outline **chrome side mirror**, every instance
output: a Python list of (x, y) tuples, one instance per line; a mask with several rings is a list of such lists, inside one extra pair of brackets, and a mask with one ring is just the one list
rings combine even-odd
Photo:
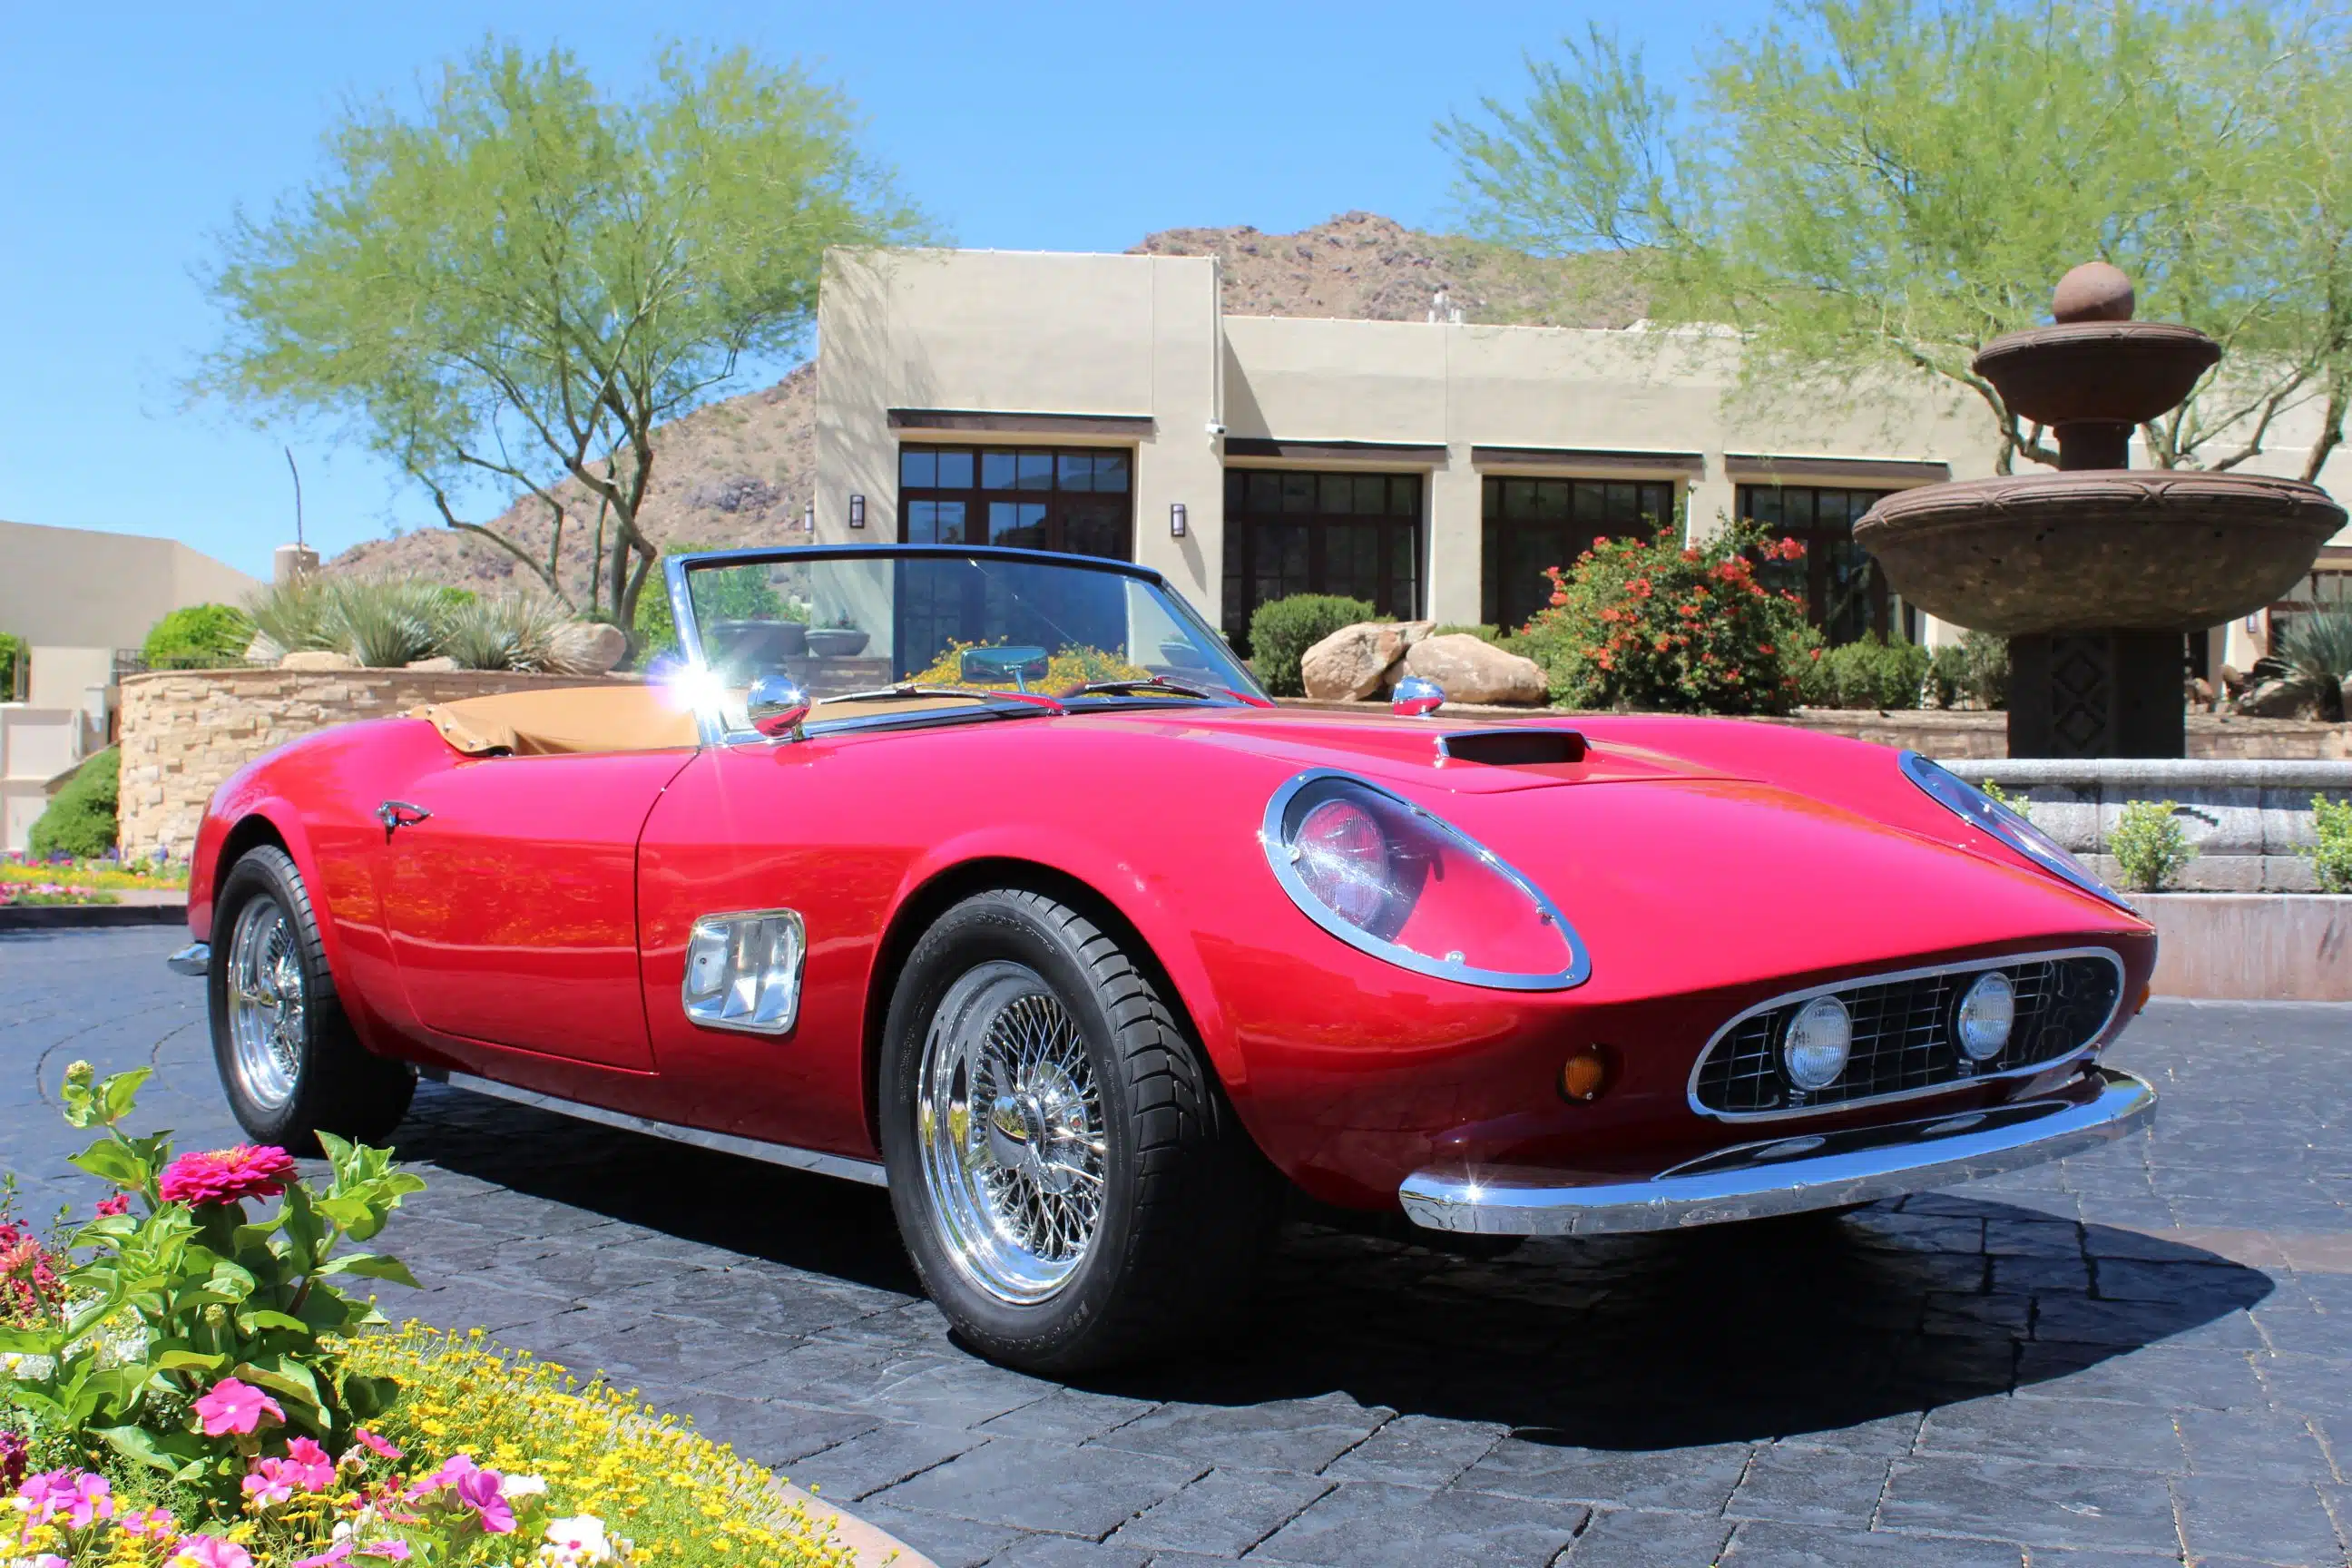
[(1438, 683), (1424, 677), (1407, 675), (1398, 682), (1391, 693), (1391, 714), (1400, 717), (1424, 717), (1433, 715), (1445, 701), (1445, 692)]
[(771, 674), (753, 681), (747, 697), (747, 716), (751, 728), (769, 739), (794, 739), (814, 704), (804, 689), (787, 676)]

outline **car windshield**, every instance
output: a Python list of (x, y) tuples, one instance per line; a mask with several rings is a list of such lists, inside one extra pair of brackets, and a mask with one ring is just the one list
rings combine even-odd
[(1019, 554), (931, 549), (827, 551), (820, 547), (688, 561), (683, 570), (689, 653), (697, 651), (719, 686), (737, 694), (765, 676), (788, 676), (817, 701), (875, 695), (897, 687), (1024, 694), (1086, 703), (1224, 700), (1264, 695), (1244, 666), (1191, 605), (1157, 580), (1097, 566)]

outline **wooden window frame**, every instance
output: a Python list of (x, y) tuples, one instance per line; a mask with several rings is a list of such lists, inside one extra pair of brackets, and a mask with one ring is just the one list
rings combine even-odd
[[(1134, 561), (1137, 451), (1125, 446), (1062, 446), (903, 442), (898, 449), (898, 484), (896, 534), (900, 542), (935, 542), (915, 539), (911, 521), (912, 508), (920, 503), (956, 502), (965, 507), (965, 543), (988, 544), (987, 509), (992, 502), (1031, 502), (1044, 505), (1045, 544), (1036, 547), (1059, 553), (1098, 553), (1069, 550), (1069, 523), (1082, 505), (1116, 494), (1122, 504), (1120, 549), (1115, 556), (1103, 552), (1103, 558)], [(1124, 458), (1127, 479), (1122, 490), (1065, 488), (1066, 461), (1071, 459), (1093, 460), (1108, 455)], [(982, 485), (990, 457), (1041, 458), (1049, 465), (1049, 482), (1040, 489)], [(935, 461), (940, 455), (970, 457), (972, 483), (967, 487), (908, 484), (908, 458), (928, 456)]]

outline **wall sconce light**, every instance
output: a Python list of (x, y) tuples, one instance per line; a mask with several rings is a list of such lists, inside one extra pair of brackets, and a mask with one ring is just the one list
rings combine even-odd
[(1179, 502), (1171, 504), (1170, 514), (1170, 531), (1171, 537), (1183, 538), (1187, 533), (1187, 510), (1184, 503)]
[(862, 494), (853, 493), (849, 498), (849, 527), (853, 529), (862, 529), (866, 528), (866, 497)]

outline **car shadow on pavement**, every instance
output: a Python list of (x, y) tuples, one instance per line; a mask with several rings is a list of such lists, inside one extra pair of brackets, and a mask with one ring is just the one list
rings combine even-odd
[[(2192, 1247), (2000, 1201), (1942, 1193), (1838, 1216), (1812, 1215), (1655, 1236), (1533, 1241), (1500, 1258), (1478, 1258), (1301, 1222), (1286, 1226), (1259, 1300), (1229, 1326), (1169, 1360), (1073, 1380), (1073, 1386), (1136, 1398), (1236, 1407), (1344, 1394), (1365, 1406), (1507, 1427), (1523, 1439), (1603, 1449), (1646, 1450), (1844, 1431), (1962, 1400), (2025, 1389), (2183, 1335), (2233, 1344), (2253, 1331), (2240, 1314), (2273, 1290), (2266, 1275)], [(884, 1192), (428, 1086), (394, 1141), (400, 1156), (685, 1240), (870, 1287), (917, 1295)]]

